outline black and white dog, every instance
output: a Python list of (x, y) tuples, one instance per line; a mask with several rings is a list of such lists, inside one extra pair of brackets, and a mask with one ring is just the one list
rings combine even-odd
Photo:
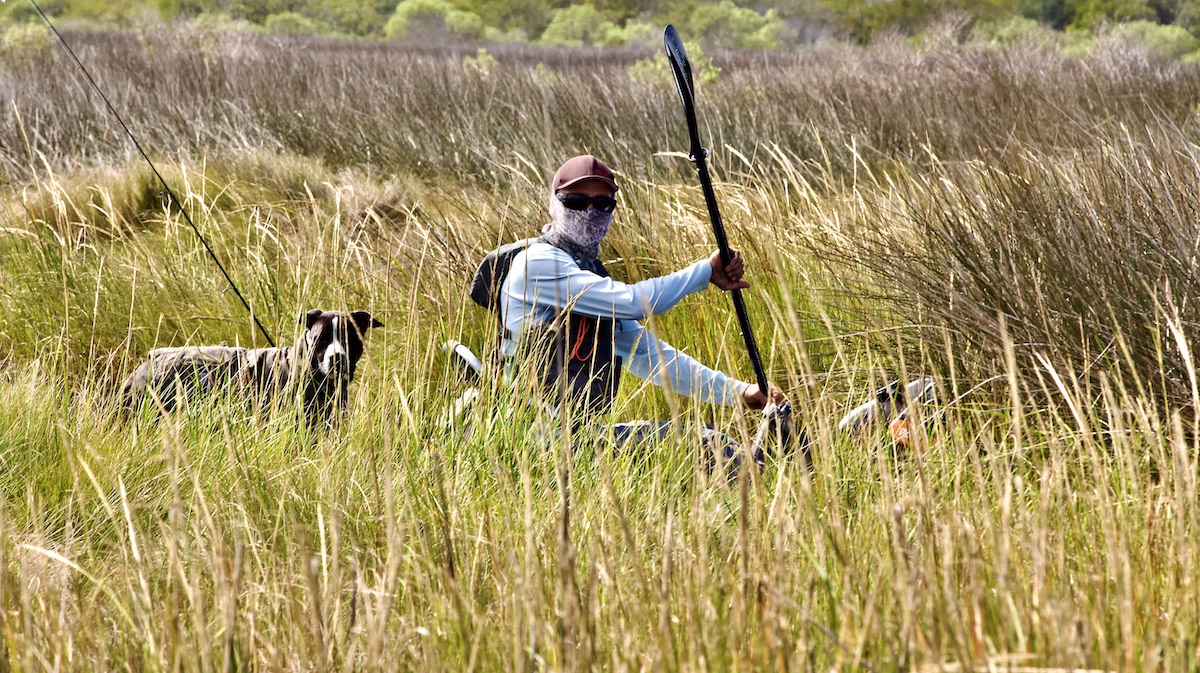
[(363, 337), (369, 330), (384, 326), (366, 311), (330, 312), (315, 309), (307, 312), (300, 320), (307, 328), (292, 347), (251, 349), (224, 346), (174, 347), (154, 349), (121, 386), (122, 407), (130, 412), (152, 395), (167, 412), (176, 408), (179, 395), (190, 398), (232, 387), (240, 393), (256, 392), (264, 404), (288, 389), (303, 393), (305, 418), (311, 421), (331, 420), (333, 409), (345, 410), (348, 400), (348, 388), (364, 350)]

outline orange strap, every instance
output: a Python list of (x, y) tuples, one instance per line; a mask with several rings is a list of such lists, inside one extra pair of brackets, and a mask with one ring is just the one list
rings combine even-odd
[(584, 362), (594, 354), (595, 344), (594, 341), (591, 348), (586, 354), (581, 356), (579, 352), (589, 331), (589, 327), (591, 324), (591, 320), (584, 320), (579, 323), (581, 328), (575, 340), (571, 353), (571, 359), (581, 362)]

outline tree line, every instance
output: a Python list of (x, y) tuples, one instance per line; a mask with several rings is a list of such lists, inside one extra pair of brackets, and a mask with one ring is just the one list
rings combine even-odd
[[(228, 24), (279, 35), (320, 35), (418, 42), (496, 43), (507, 42), (565, 46), (652, 46), (660, 40), (662, 24), (673, 22), (693, 40), (711, 48), (772, 50), (802, 44), (837, 39), (866, 43), (882, 34), (916, 36), (934, 26), (957, 25), (999, 34), (1045, 29), (1092, 34), (1123, 23), (1170, 27), (1179, 35), (1200, 38), (1200, 0), (781, 0), (771, 3), (748, 0), (593, 0), (581, 3), (558, 0), (367, 0), (359, 3), (340, 0), (41, 0), (42, 9), (56, 18), (125, 23), (153, 18)], [(36, 18), (32, 4), (25, 0), (11, 0), (0, 7), (3, 19), (16, 22)]]

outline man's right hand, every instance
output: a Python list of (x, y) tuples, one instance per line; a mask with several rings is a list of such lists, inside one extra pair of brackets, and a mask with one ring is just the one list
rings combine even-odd
[(746, 289), (750, 287), (749, 283), (743, 280), (744, 270), (744, 265), (740, 254), (737, 250), (730, 248), (732, 259), (728, 265), (724, 264), (720, 250), (714, 251), (709, 260), (712, 270), (710, 281), (722, 290)]
[(773, 382), (768, 382), (768, 395), (761, 392), (757, 384), (752, 384), (745, 389), (742, 394), (744, 403), (753, 410), (762, 410), (769, 402), (773, 402), (777, 405), (781, 404), (786, 400), (780, 388)]

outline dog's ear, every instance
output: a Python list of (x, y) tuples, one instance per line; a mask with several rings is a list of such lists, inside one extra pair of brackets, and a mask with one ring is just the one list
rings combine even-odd
[(324, 312), (322, 309), (312, 309), (302, 316), (299, 322), (306, 325), (306, 329), (311, 329)]
[(384, 327), (383, 323), (376, 319), (368, 312), (364, 310), (357, 310), (350, 313), (354, 323), (360, 334), (364, 334), (370, 329)]

